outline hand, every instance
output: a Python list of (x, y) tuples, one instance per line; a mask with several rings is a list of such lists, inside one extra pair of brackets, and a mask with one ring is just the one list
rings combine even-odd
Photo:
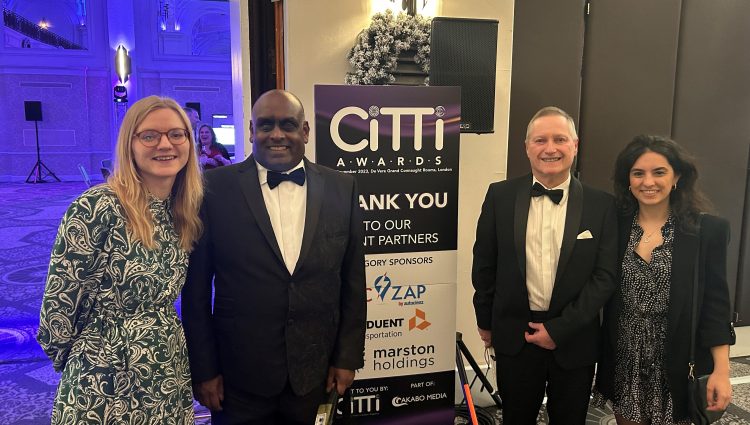
[(343, 396), (345, 392), (352, 384), (356, 373), (352, 370), (330, 367), (328, 373), (326, 391), (330, 392), (335, 386), (338, 393)]
[(714, 372), (709, 377), (707, 384), (707, 397), (708, 405), (707, 410), (718, 411), (725, 410), (731, 401), (732, 389), (728, 373)]
[(221, 403), (224, 401), (223, 380), (222, 374), (217, 376), (213, 378), (194, 385), (194, 390), (195, 396), (200, 403), (212, 411), (222, 411)]
[(215, 158), (211, 157), (201, 154), (199, 158), (199, 163), (203, 166), (209, 165), (214, 166), (218, 165), (218, 161)]
[(491, 347), (492, 345), (492, 334), (490, 330), (486, 330), (479, 328), (477, 328), (480, 337), (484, 344), (485, 348)]
[(549, 350), (554, 350), (556, 347), (556, 345), (546, 330), (543, 323), (537, 323), (529, 322), (527, 325), (535, 331), (532, 335), (527, 331), (525, 335), (526, 342), (534, 344), (542, 348)]

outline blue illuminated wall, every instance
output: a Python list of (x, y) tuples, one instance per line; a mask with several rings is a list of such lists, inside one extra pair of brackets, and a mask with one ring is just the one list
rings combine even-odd
[(81, 180), (76, 164), (83, 164), (94, 176), (98, 173), (100, 161), (111, 157), (119, 121), (126, 110), (113, 102), (113, 88), (117, 81), (114, 66), (115, 48), (121, 44), (128, 48), (132, 64), (132, 73), (127, 84), (130, 103), (144, 96), (155, 94), (173, 97), (180, 103), (199, 102), (204, 121), (210, 122), (211, 114), (232, 114), (229, 24), (229, 3), (223, 1), (189, 0), (3, 0), (6, 9), (35, 23), (45, 20), (51, 25), (50, 31), (85, 48), (81, 50), (50, 47), (4, 25), (0, 27), (0, 123), (4, 135), (0, 141), (0, 182), (24, 181), (36, 160), (34, 124), (24, 120), (24, 100), (42, 101), (43, 119), (39, 126), (42, 161), (63, 180)]

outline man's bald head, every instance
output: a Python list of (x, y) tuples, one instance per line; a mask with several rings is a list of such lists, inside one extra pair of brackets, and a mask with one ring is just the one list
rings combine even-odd
[(272, 90), (260, 96), (253, 107), (252, 112), (252, 120), (250, 128), (252, 137), (251, 141), (253, 145), (253, 156), (256, 161), (266, 168), (274, 171), (283, 172), (291, 169), (302, 161), (309, 135), (309, 124), (305, 119), (304, 108), (298, 97), (284, 90)]
[(304, 107), (301, 101), (297, 96), (290, 92), (282, 89), (273, 89), (262, 94), (256, 101), (252, 108), (252, 114), (253, 120), (255, 120), (257, 108), (263, 105), (264, 102), (269, 102), (273, 99), (277, 100), (284, 99), (299, 109), (299, 114), (298, 118), (301, 122), (305, 122), (305, 116)]

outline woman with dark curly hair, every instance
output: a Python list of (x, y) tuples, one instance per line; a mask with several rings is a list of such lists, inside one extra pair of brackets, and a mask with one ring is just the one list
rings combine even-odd
[(620, 214), (619, 220), (620, 240), (619, 248), (620, 268), (618, 290), (605, 309), (605, 338), (596, 380), (595, 401), (602, 405), (605, 399), (611, 400), (618, 424), (655, 424), (690, 423), (687, 392), (691, 335), (691, 308), (694, 267), (699, 267), (699, 314), (695, 342), (696, 374), (710, 374), (707, 392), (709, 410), (724, 410), (730, 402), (732, 389), (729, 379), (729, 345), (734, 343), (726, 275), (726, 254), (730, 227), (724, 219), (703, 213), (709, 204), (696, 186), (698, 174), (693, 159), (674, 141), (658, 136), (642, 135), (633, 139), (618, 156), (615, 167), (614, 188)]
[(232, 162), (228, 153), (225, 147), (217, 141), (216, 135), (212, 127), (206, 124), (204, 124), (199, 126), (198, 133), (199, 142), (198, 147), (200, 156), (199, 157), (200, 164), (203, 169), (210, 169), (226, 165), (230, 165)]

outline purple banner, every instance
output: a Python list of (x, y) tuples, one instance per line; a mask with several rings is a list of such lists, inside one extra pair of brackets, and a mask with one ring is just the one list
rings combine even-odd
[(357, 174), (366, 229), (366, 254), (383, 253), (455, 250), (457, 246), (457, 208), (460, 123), (460, 87), (352, 86), (329, 86), (317, 85), (315, 89), (316, 149), (316, 162), (343, 172)]
[(359, 203), (364, 215), (368, 313), (364, 366), (356, 375), (350, 405), (339, 404), (339, 411), (348, 411), (361, 424), (452, 425), (454, 421), (455, 307), (460, 117), (460, 87), (354, 86), (315, 86), (316, 158), (318, 163), (356, 176), (360, 195)]

